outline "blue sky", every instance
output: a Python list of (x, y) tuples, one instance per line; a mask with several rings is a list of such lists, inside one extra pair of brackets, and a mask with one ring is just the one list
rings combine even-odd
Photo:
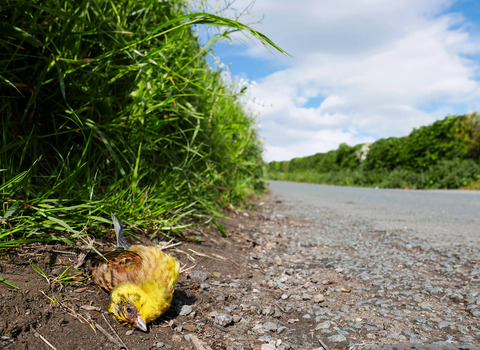
[[(214, 53), (229, 69), (233, 76), (249, 86), (251, 100), (247, 103), (258, 116), (260, 133), (265, 145), (264, 159), (268, 161), (289, 159), (335, 149), (343, 142), (351, 145), (374, 141), (380, 138), (406, 135), (414, 128), (429, 124), (450, 114), (464, 114), (480, 109), (480, 0), (298, 0), (257, 0), (251, 11), (251, 16), (245, 16), (240, 20), (249, 24), (264, 17), (262, 22), (253, 26), (294, 57), (273, 55), (258, 43), (246, 40), (217, 43)], [(233, 5), (240, 10), (249, 5), (249, 1), (237, 0)]]

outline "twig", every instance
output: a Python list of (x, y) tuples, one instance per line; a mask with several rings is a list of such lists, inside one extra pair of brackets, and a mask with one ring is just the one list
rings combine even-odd
[(102, 327), (97, 323), (94, 323), (96, 328), (100, 331), (112, 342), (117, 346), (120, 348), (121, 348), (125, 347), (117, 340), (112, 336)]
[(211, 258), (211, 257), (205, 254), (201, 253), (198, 252), (194, 250), (189, 248), (188, 250), (189, 250), (195, 254), (196, 255), (203, 257)]
[(87, 249), (82, 250), (78, 257), (77, 262), (74, 266), (73, 269), (75, 270), (81, 266), (83, 264), (86, 257), (90, 252), (91, 250), (91, 248)]
[(64, 305), (59, 301), (53, 299), (49, 297), (41, 290), (39, 291), (53, 303), (57, 303), (62, 309), (70, 315), (76, 318), (82, 323), (83, 323), (81, 319), (82, 319), (88, 324), (89, 324), (93, 331), (96, 333), (95, 329), (92, 323), (91, 323), (80, 314), (75, 312), (76, 311), (69, 307)]
[(197, 350), (205, 350), (205, 348), (201, 343), (197, 336), (193, 335), (191, 338), (191, 340)]
[(236, 265), (237, 270), (239, 270), (239, 265), (234, 261), (228, 258), (226, 258), (220, 255), (213, 253), (211, 253), (211, 255), (219, 259), (232, 262), (233, 263)]
[(64, 254), (77, 255), (77, 253), (76, 252), (72, 252), (64, 251), (54, 250), (52, 249), (53, 252)]
[(241, 265), (239, 265), (234, 261), (233, 260), (228, 258), (224, 258), (223, 256), (213, 253), (210, 253), (214, 256), (220, 259), (229, 261), (234, 263), (235, 265), (239, 266)]
[(320, 339), (322, 338), (317, 337), (318, 340), (322, 346), (325, 350), (329, 350), (329, 347)]
[(102, 315), (105, 321), (112, 331), (117, 337), (127, 350), (129, 350), (129, 349), (111, 325), (109, 321), (106, 318), (102, 312)]
[(293, 309), (289, 311), (284, 310), (276, 301), (275, 304), (282, 312), (287, 313), (291, 313), (295, 310)]
[(173, 251), (177, 252), (182, 253), (187, 255), (188, 259), (192, 261), (194, 263), (196, 263), (196, 260), (189, 254), (185, 251), (181, 249), (176, 249)]
[(171, 239), (170, 241), (166, 243), (161, 245), (159, 244), (157, 244), (157, 246), (161, 251), (166, 250), (179, 245), (183, 244), (183, 242), (180, 242), (172, 244), (170, 243), (175, 239)]
[(191, 270), (197, 266), (199, 264), (196, 264), (186, 269), (184, 269), (186, 265), (185, 266), (181, 268), (179, 273), (182, 274), (187, 272)]
[(38, 335), (51, 349), (56, 350), (58, 350), (50, 343), (39, 333), (33, 328), (32, 327), (32, 331)]

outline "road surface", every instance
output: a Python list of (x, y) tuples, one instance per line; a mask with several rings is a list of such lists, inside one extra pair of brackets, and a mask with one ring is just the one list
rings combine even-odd
[(379, 230), (398, 229), (406, 229), (411, 234), (427, 239), (436, 240), (438, 244), (475, 243), (480, 243), (480, 191), (442, 190), (406, 190), (347, 187), (275, 181), (270, 181), (270, 190), (287, 204), (300, 207), (307, 205), (319, 209), (326, 208), (343, 215), (351, 215), (369, 221)]

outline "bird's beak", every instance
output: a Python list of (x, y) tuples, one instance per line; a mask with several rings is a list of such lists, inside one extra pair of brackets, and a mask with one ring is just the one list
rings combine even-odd
[(135, 320), (133, 326), (136, 328), (145, 332), (147, 332), (147, 327), (145, 322), (139, 315)]

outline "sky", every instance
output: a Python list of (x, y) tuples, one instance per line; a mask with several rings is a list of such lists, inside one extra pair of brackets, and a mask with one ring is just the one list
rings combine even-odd
[[(214, 54), (229, 67), (232, 77), (248, 87), (249, 99), (246, 103), (258, 117), (260, 136), (263, 141), (265, 161), (281, 161), (336, 149), (342, 142), (350, 145), (371, 142), (381, 138), (406, 136), (414, 129), (452, 115), (469, 113), (480, 109), (480, 0), (257, 0), (248, 14), (239, 21), (252, 24), (253, 28), (264, 34), (293, 57), (273, 54), (257, 41), (242, 40), (243, 35), (234, 35), (232, 43), (222, 42), (215, 45)], [(226, 13), (231, 15), (246, 8), (252, 1), (237, 0)]]

